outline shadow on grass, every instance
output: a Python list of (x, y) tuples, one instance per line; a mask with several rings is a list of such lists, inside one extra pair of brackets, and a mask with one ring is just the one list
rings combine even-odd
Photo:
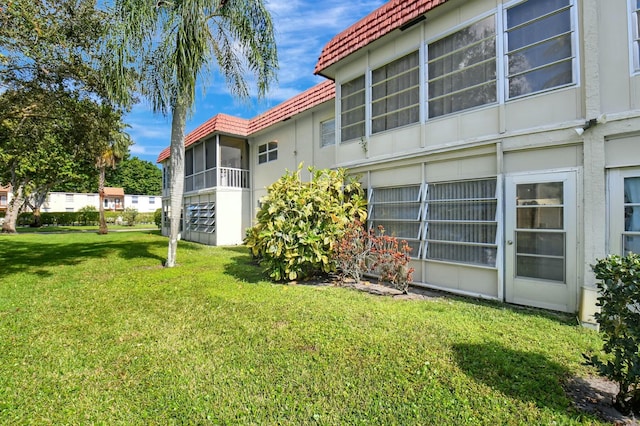
[(470, 377), (510, 397), (535, 404), (539, 408), (548, 408), (561, 413), (566, 413), (570, 405), (562, 387), (562, 381), (570, 375), (569, 371), (558, 363), (551, 361), (541, 354), (514, 350), (506, 348), (495, 342), (487, 342), (482, 344), (458, 344), (453, 347), (456, 361), (459, 367)]
[(225, 247), (225, 251), (228, 251), (234, 253), (230, 262), (225, 264), (224, 269), (226, 274), (234, 277), (239, 280), (249, 283), (256, 283), (269, 280), (268, 276), (264, 273), (258, 263), (252, 257), (248, 248), (243, 246), (238, 246), (234, 247)]
[(40, 240), (35, 241), (14, 239), (3, 241), (3, 246), (0, 250), (0, 264), (2, 264), (2, 273), (4, 277), (19, 273), (28, 273), (43, 276), (47, 276), (53, 274), (45, 268), (52, 266), (65, 265), (71, 266), (76, 265), (88, 259), (99, 258), (106, 258), (115, 251), (118, 256), (125, 259), (138, 258), (145, 258), (157, 260), (159, 267), (166, 259), (154, 253), (155, 249), (167, 246), (166, 242), (160, 241), (104, 240), (100, 239), (83, 242), (76, 242), (64, 243), (59, 240), (52, 243), (47, 243)]

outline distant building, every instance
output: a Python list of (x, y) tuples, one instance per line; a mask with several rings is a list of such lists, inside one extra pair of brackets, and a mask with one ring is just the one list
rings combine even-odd
[(7, 187), (0, 186), (0, 213), (6, 212), (8, 205), (8, 203), (10, 200), (9, 196), (11, 191), (11, 187), (9, 186), (5, 186)]
[[(161, 196), (139, 195), (125, 195), (123, 188), (105, 187), (104, 209), (108, 211), (122, 211), (126, 208), (133, 208), (142, 213), (150, 213), (161, 207)], [(50, 192), (41, 208), (41, 212), (75, 212), (87, 206), (92, 206), (99, 210), (99, 194), (95, 193)]]

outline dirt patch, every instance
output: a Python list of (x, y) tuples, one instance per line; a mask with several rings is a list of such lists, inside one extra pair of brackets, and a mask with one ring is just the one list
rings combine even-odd
[(618, 385), (605, 378), (597, 376), (590, 376), (588, 377), (575, 377), (567, 381), (564, 386), (565, 391), (567, 395), (573, 402), (574, 407), (578, 410), (596, 416), (605, 421), (618, 425), (625, 425), (640, 426), (640, 420), (633, 415), (625, 416), (613, 407), (613, 400), (618, 391)]

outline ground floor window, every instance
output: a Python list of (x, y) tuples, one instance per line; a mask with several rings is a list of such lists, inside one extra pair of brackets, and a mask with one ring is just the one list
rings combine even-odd
[(215, 217), (215, 202), (205, 202), (203, 203), (194, 203), (186, 206), (187, 218), (187, 229), (191, 231), (210, 233), (215, 232), (215, 226), (216, 222)]
[(490, 266), (496, 266), (497, 250), (497, 243), (496, 239), (497, 231), (497, 188), (496, 179), (436, 183), (427, 185), (426, 201), (427, 209), (427, 244), (426, 257), (430, 259)]
[(608, 178), (609, 203), (609, 253), (625, 255), (630, 252), (640, 253), (640, 169), (635, 168), (631, 169), (618, 169), (610, 170)]
[(497, 216), (498, 212), (497, 178), (476, 180), (428, 183), (398, 187), (374, 188), (369, 190), (369, 226), (374, 228), (382, 224), (387, 234), (407, 241), (413, 249), (411, 255), (416, 258), (495, 267), (498, 253), (498, 246), (497, 242), (498, 228)]
[(369, 226), (376, 229), (380, 226), (384, 228), (385, 234), (406, 241), (412, 249), (410, 255), (415, 258), (419, 258), (421, 254), (422, 212), (422, 185), (410, 185), (412, 186), (381, 188), (375, 188), (369, 191)]

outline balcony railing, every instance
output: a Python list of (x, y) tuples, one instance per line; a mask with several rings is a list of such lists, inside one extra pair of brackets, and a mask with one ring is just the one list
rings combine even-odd
[(249, 188), (249, 170), (223, 167), (211, 169), (185, 177), (185, 192), (189, 192), (206, 188), (220, 187), (243, 188)]

